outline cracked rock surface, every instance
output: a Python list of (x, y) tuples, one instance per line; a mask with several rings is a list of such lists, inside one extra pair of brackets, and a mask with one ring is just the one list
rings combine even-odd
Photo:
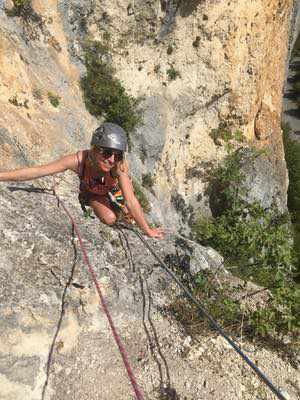
[[(35, 400), (43, 398), (49, 400), (78, 399), (101, 400), (133, 398), (133, 394), (121, 359), (89, 274), (83, 262), (77, 239), (72, 239), (72, 231), (67, 217), (52, 195), (35, 191), (41, 184), (50, 187), (46, 178), (38, 184), (0, 184), (0, 243), (1, 247), (0, 270), (1, 315), (0, 360), (0, 398), (4, 400)], [(122, 339), (138, 382), (146, 399), (248, 399), (276, 399), (220, 336), (215, 333), (190, 338), (171, 316), (161, 311), (180, 290), (159, 266), (149, 251), (145, 249), (135, 234), (127, 230), (106, 227), (95, 220), (84, 220), (71, 187), (64, 183), (59, 186), (59, 194), (78, 222), (82, 237), (116, 327)], [(163, 260), (189, 259), (191, 268), (220, 268), (223, 259), (212, 250), (169, 234), (164, 241), (147, 240)], [(268, 350), (243, 342), (244, 347), (255, 361), (276, 384), (288, 391), (290, 398), (296, 399), (299, 392), (299, 372), (294, 365)]]

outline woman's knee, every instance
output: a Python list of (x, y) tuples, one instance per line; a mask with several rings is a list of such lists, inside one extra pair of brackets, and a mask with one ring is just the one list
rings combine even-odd
[(112, 212), (110, 213), (108, 213), (104, 215), (98, 216), (101, 221), (102, 222), (107, 225), (112, 225), (116, 222), (117, 218), (115, 214)]
[(93, 200), (95, 199), (91, 199), (90, 204), (95, 214), (99, 219), (101, 222), (107, 225), (112, 225), (116, 222), (117, 218), (117, 216), (114, 212), (110, 207), (107, 200), (105, 198), (100, 201), (99, 199)]

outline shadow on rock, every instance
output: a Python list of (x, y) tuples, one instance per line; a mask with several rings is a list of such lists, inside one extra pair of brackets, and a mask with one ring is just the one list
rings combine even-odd
[[(175, 389), (170, 389), (170, 381), (171, 383), (169, 368), (161, 347), (155, 325), (151, 316), (151, 309), (153, 305), (152, 293), (148, 284), (146, 277), (142, 275), (140, 271), (136, 268), (132, 250), (126, 235), (120, 227), (118, 227), (120, 233), (120, 237), (131, 271), (137, 272), (142, 298), (142, 322), (149, 346), (151, 356), (157, 367), (159, 375), (159, 387), (169, 390), (173, 393), (176, 393)], [(177, 397), (159, 397), (160, 400), (166, 399), (177, 400)]]
[(291, 109), (284, 112), (284, 113), (295, 118), (300, 119), (300, 110), (298, 109)]
[(290, 63), (289, 68), (289, 70), (294, 71), (299, 71), (300, 67), (300, 61), (297, 61)]
[(296, 101), (299, 99), (300, 99), (300, 94), (294, 91), (288, 91), (286, 92), (285, 92), (283, 96), (284, 98)]
[(187, 17), (191, 15), (197, 8), (199, 5), (200, 4), (204, 2), (204, 0), (196, 0), (184, 1), (182, 0), (179, 5), (179, 10), (181, 18), (182, 17)]
[(158, 390), (158, 400), (180, 400), (180, 398), (175, 389), (169, 386), (167, 387), (160, 387)]

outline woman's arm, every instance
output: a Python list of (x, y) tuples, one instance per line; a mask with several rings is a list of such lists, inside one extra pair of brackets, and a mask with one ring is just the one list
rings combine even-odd
[(75, 173), (77, 170), (77, 158), (76, 154), (72, 154), (63, 157), (60, 159), (45, 165), (31, 167), (27, 167), (15, 170), (4, 172), (0, 172), (0, 181), (23, 181), (30, 180), (66, 171), (68, 169), (73, 170)]
[(147, 236), (157, 238), (164, 238), (164, 233), (162, 228), (150, 228), (145, 218), (144, 214), (140, 205), (134, 193), (133, 187), (129, 177), (127, 173), (125, 172), (119, 174), (119, 183), (126, 202), (126, 206), (127, 206), (131, 214), (138, 225), (143, 231)]

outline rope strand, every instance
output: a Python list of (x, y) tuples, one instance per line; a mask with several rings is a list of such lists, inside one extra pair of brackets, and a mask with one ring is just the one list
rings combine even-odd
[(147, 242), (144, 238), (136, 229), (129, 227), (125, 225), (124, 228), (132, 231), (138, 236), (141, 241), (159, 263), (162, 267), (182, 289), (190, 300), (194, 303), (204, 316), (208, 319), (211, 324), (223, 337), (252, 369), (258, 376), (271, 390), (280, 400), (287, 400), (285, 396), (281, 393), (279, 389), (275, 387), (268, 377), (258, 368), (242, 350), (224, 331), (222, 327), (217, 323), (203, 307), (194, 297), (190, 292), (180, 281), (177, 277), (160, 258), (153, 249)]
[(130, 381), (134, 391), (137, 400), (143, 400), (144, 398), (138, 386), (130, 365), (127, 354), (119, 336), (117, 332), (110, 314), (105, 300), (103, 296), (95, 273), (92, 267), (90, 262), (85, 248), (77, 225), (74, 219), (69, 211), (57, 194), (54, 187), (53, 193), (57, 200), (59, 206), (61, 206), (69, 218), (71, 222), (75, 232), (78, 238), (79, 243), (84, 259), (94, 283), (101, 302), (102, 308), (105, 313), (109, 323), (112, 332), (116, 343), (118, 347)]

